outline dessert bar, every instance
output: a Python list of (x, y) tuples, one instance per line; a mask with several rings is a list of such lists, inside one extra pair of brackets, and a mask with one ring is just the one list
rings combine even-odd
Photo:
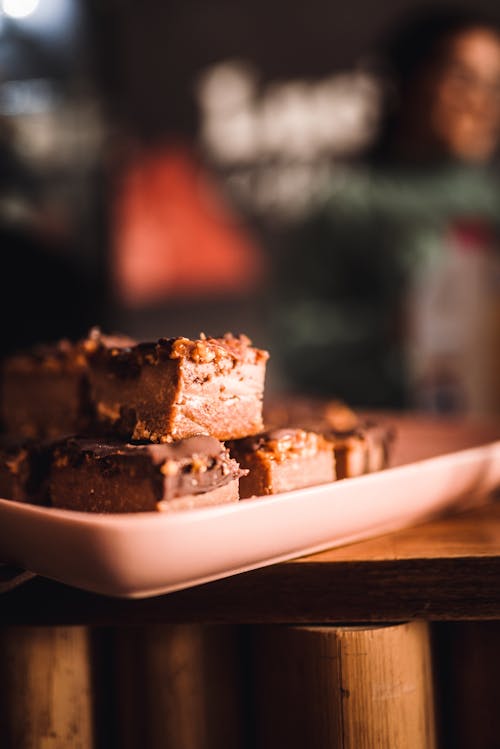
[(233, 439), (254, 434), (262, 430), (262, 401), (267, 352), (254, 348), (246, 336), (236, 337), (228, 334), (222, 338), (201, 338), (195, 341), (184, 338), (161, 339), (155, 343), (144, 343), (131, 347), (113, 347), (97, 346), (89, 355), (89, 375), (91, 399), (95, 405), (97, 418), (104, 429), (114, 436), (126, 439), (165, 442), (181, 439), (200, 433), (209, 434), (220, 440)]
[(2, 418), (4, 428), (7, 434), (32, 438), (51, 439), (70, 434), (86, 432), (93, 427), (93, 407), (89, 399), (87, 372), (87, 355), (98, 347), (104, 349), (118, 345), (134, 345), (134, 340), (124, 336), (104, 336), (97, 328), (90, 331), (87, 339), (74, 343), (64, 340), (52, 345), (40, 345), (31, 351), (12, 356), (4, 361), (2, 377)]
[(287, 428), (271, 430), (250, 438), (234, 441), (229, 444), (231, 453), (244, 469), (248, 469), (248, 474), (240, 479), (240, 498), (273, 494), (318, 484), (330, 482), (335, 479), (335, 465), (332, 444), (318, 434), (300, 429)]
[(391, 428), (369, 421), (360, 421), (357, 427), (347, 431), (341, 431), (333, 429), (325, 431), (325, 437), (331, 441), (334, 449), (337, 469), (337, 479), (350, 478), (384, 469), (388, 466), (390, 447), (394, 434)]
[(39, 346), (31, 352), (10, 357), (4, 362), (2, 389), (2, 405), (4, 428), (9, 434), (35, 438), (50, 438), (70, 433), (84, 427), (88, 418), (88, 407), (85, 374), (85, 359), (79, 347), (66, 340), (52, 346)]
[(50, 481), (51, 503), (57, 507), (83, 511), (124, 513), (156, 510), (169, 511), (238, 501), (239, 466), (230, 456), (228, 450), (214, 438), (207, 436), (198, 436), (169, 444), (126, 444), (115, 441), (99, 441), (82, 438), (69, 438), (55, 446)]
[(394, 432), (392, 428), (371, 418), (367, 419), (339, 400), (331, 400), (327, 402), (304, 398), (293, 398), (288, 401), (276, 401), (268, 405), (266, 411), (266, 417), (268, 421), (294, 427), (299, 426), (322, 434), (332, 443), (335, 455), (336, 474), (337, 479), (350, 478), (382, 469), (388, 467), (391, 444), (394, 438)]

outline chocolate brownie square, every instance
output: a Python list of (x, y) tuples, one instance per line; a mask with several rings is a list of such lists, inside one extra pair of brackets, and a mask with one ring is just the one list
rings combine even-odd
[(2, 398), (3, 423), (7, 433), (33, 438), (50, 438), (73, 432), (82, 427), (88, 416), (87, 392), (85, 375), (86, 367), (85, 359), (80, 349), (68, 341), (62, 341), (52, 346), (39, 346), (31, 352), (15, 355), (6, 360), (3, 367)]
[(249, 339), (244, 336), (236, 337), (229, 334), (220, 339), (201, 337), (196, 341), (185, 338), (161, 339), (155, 343), (143, 343), (127, 348), (98, 346), (89, 355), (89, 375), (91, 399), (95, 404), (97, 419), (105, 430), (117, 437), (128, 440), (147, 440), (158, 443), (182, 439), (197, 434), (209, 434), (220, 440), (232, 439), (254, 434), (262, 430), (262, 402), (267, 352), (252, 347)]
[(171, 511), (238, 501), (238, 479), (241, 473), (238, 465), (230, 456), (228, 451), (220, 442), (209, 436), (198, 436), (168, 444), (129, 444), (111, 440), (104, 441), (81, 438), (68, 438), (55, 446), (50, 479), (50, 498), (53, 506), (73, 510), (106, 513), (118, 513), (152, 511)]
[(299, 429), (286, 428), (267, 431), (254, 437), (229, 442), (230, 452), (240, 464), (242, 468), (248, 470), (248, 474), (240, 478), (240, 494), (241, 498), (274, 494), (333, 481), (335, 477), (335, 463), (332, 445), (319, 434)]
[(272, 423), (290, 427), (299, 427), (315, 431), (322, 434), (332, 443), (335, 455), (336, 473), (338, 479), (350, 478), (386, 468), (389, 462), (391, 444), (396, 436), (394, 430), (390, 425), (372, 418), (367, 418), (339, 400), (324, 401), (310, 398), (292, 398), (287, 401), (281, 399), (270, 403), (266, 408), (266, 419)]
[(123, 346), (136, 343), (125, 336), (105, 336), (96, 328), (91, 330), (87, 338), (76, 343), (66, 340), (50, 345), (40, 345), (32, 350), (6, 358), (3, 366), (1, 392), (3, 425), (5, 432), (12, 435), (43, 439), (53, 439), (69, 434), (86, 432), (93, 429), (93, 407), (89, 397), (87, 370), (87, 355), (98, 347), (102, 349), (119, 345)]
[(345, 431), (331, 429), (325, 431), (325, 437), (332, 442), (335, 454), (338, 479), (350, 478), (381, 470), (387, 467), (389, 463), (390, 447), (394, 437), (394, 430), (389, 426), (366, 420), (360, 420), (355, 428)]

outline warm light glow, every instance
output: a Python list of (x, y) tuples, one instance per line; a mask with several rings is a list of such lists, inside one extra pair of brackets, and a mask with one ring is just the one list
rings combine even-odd
[(25, 18), (32, 14), (37, 8), (39, 4), (39, 0), (2, 0), (1, 5), (2, 10), (8, 17), (19, 19)]

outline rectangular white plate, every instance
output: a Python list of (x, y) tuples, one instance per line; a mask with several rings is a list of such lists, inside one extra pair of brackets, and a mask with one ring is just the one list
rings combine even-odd
[(99, 515), (37, 507), (0, 499), (0, 560), (73, 586), (107, 595), (131, 598), (147, 597), (188, 587), (406, 526), (443, 511), (480, 501), (500, 484), (500, 426), (469, 425), (456, 421), (431, 421), (427, 419), (406, 417), (395, 420), (398, 434), (393, 467), (378, 473), (269, 497), (242, 501), (234, 504), (169, 514), (144, 513), (125, 515)]

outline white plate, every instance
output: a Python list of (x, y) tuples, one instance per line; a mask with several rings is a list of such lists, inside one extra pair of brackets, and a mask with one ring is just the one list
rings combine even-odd
[(240, 503), (168, 514), (145, 513), (125, 515), (99, 515), (37, 507), (0, 499), (0, 560), (73, 586), (112, 596), (140, 598), (181, 589), (412, 524), (444, 510), (479, 501), (500, 484), (500, 439), (500, 427), (471, 426), (456, 422), (433, 422), (423, 419), (399, 419), (395, 467), (370, 475), (264, 498), (245, 500)]

